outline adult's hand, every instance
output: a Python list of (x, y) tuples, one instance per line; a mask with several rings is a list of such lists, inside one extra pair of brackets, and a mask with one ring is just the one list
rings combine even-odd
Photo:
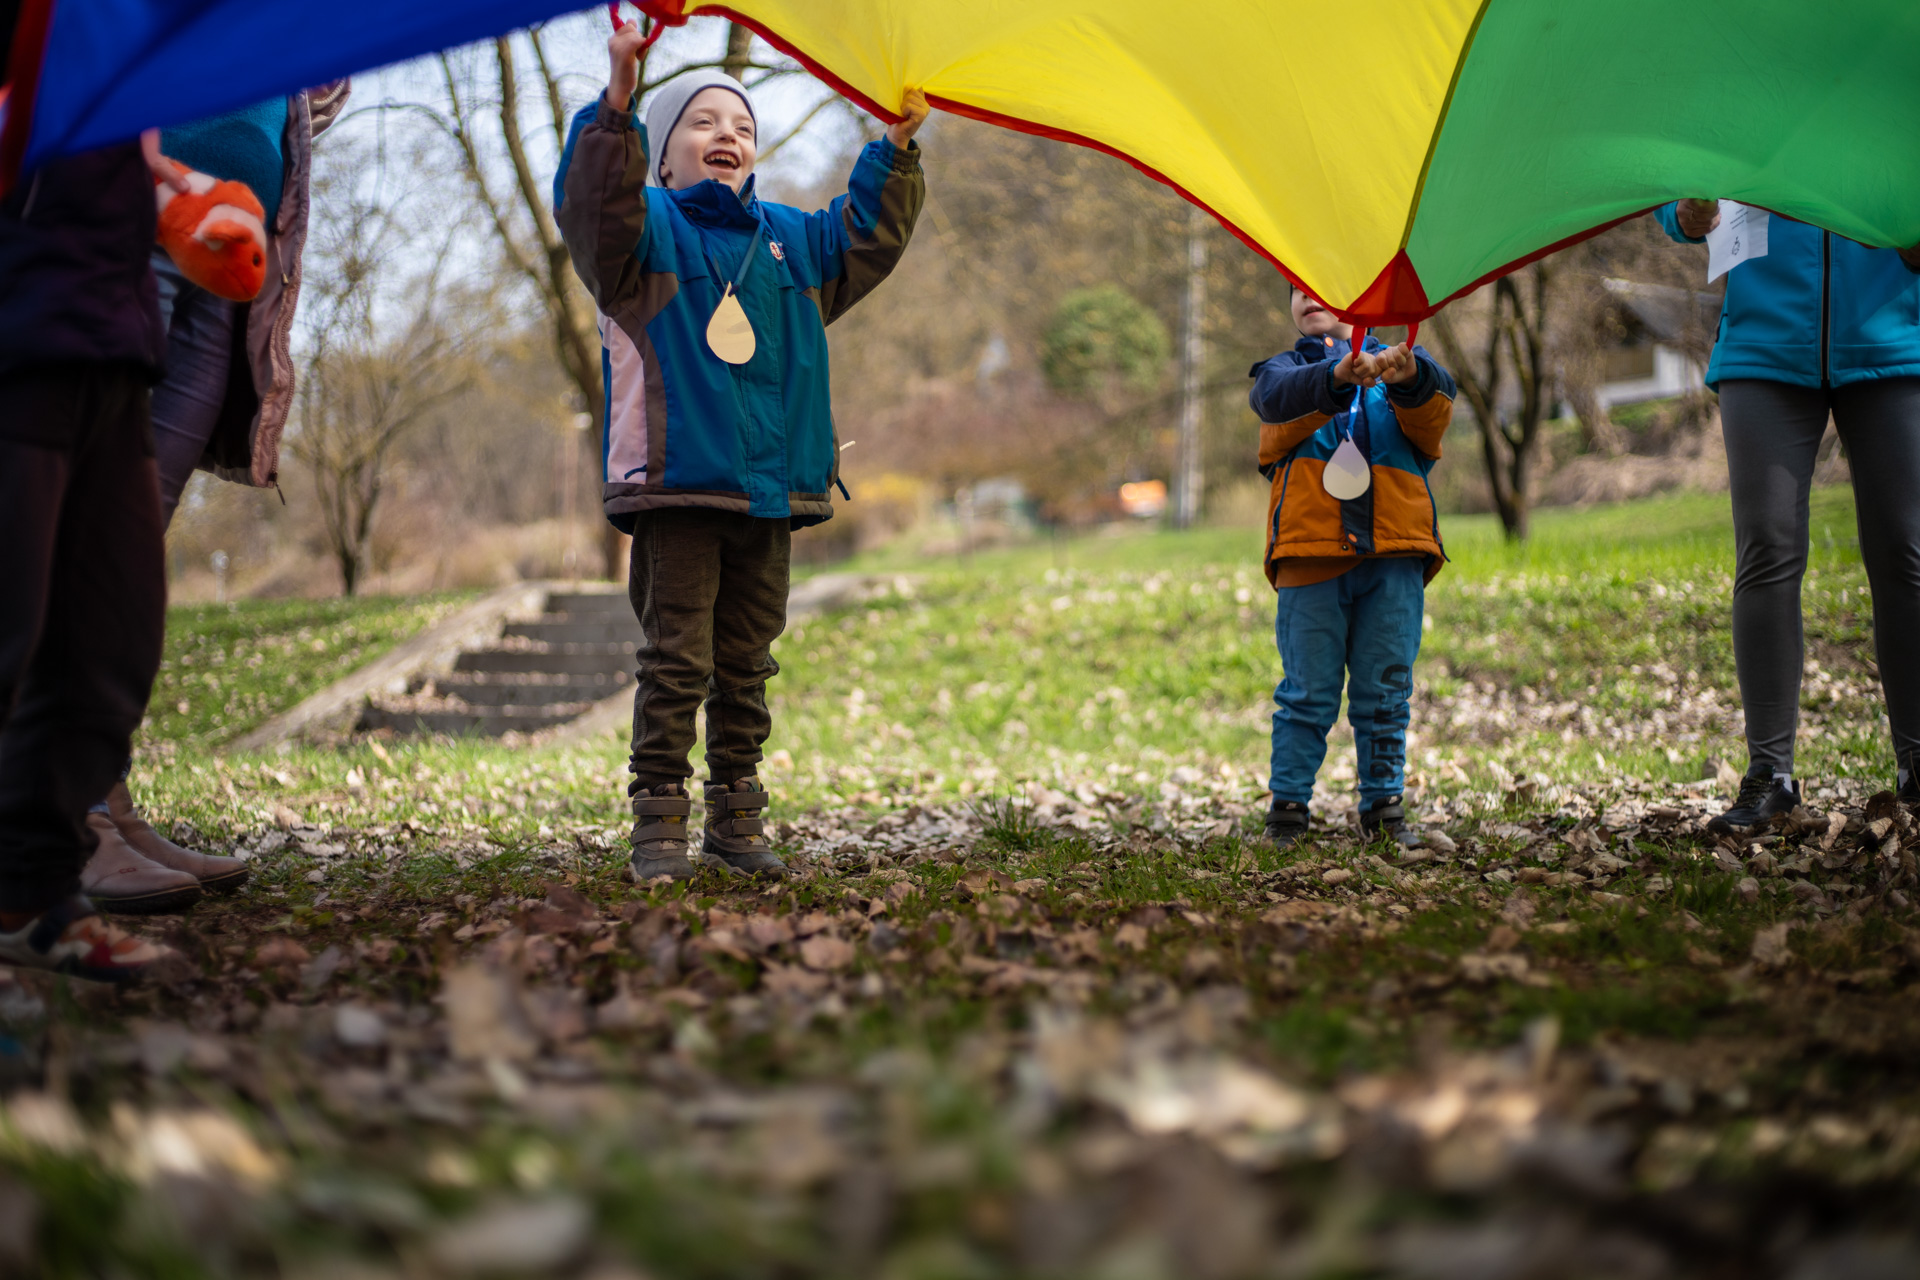
[(1701, 239), (1718, 226), (1720, 219), (1718, 199), (1689, 199), (1677, 201), (1676, 216), (1681, 231), (1691, 239)]
[(185, 170), (177, 163), (161, 154), (160, 147), (160, 130), (148, 129), (141, 134), (141, 145), (143, 156), (151, 172), (158, 183), (168, 186), (178, 193), (186, 193), (189, 188)]
[(605, 99), (611, 108), (622, 113), (629, 111), (639, 78), (638, 58), (646, 39), (637, 22), (628, 21), (619, 27), (608, 42), (610, 73)]
[(896, 149), (905, 149), (915, 134), (928, 117), (930, 108), (923, 90), (909, 86), (904, 92), (901, 108), (904, 119), (888, 126), (886, 134), (888, 140)]

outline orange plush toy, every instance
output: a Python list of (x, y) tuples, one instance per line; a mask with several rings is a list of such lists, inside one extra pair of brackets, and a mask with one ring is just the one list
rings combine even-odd
[(157, 239), (189, 281), (224, 299), (238, 302), (251, 301), (259, 294), (265, 279), (267, 249), (263, 207), (249, 187), (237, 181), (220, 180), (175, 164), (189, 186), (184, 194), (157, 180), (158, 228)]

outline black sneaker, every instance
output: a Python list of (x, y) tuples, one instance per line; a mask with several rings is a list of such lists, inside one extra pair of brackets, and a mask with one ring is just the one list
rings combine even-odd
[(1272, 842), (1277, 850), (1286, 851), (1307, 837), (1309, 829), (1309, 807), (1306, 803), (1274, 800), (1265, 819), (1264, 830), (1266, 838)]
[(636, 882), (643, 884), (663, 876), (673, 880), (691, 879), (695, 870), (688, 856), (688, 822), (692, 809), (692, 799), (679, 784), (663, 784), (650, 790), (643, 789), (631, 799), (636, 821), (630, 837), (632, 848), (632, 866)]
[(1360, 812), (1360, 824), (1366, 839), (1370, 842), (1384, 833), (1401, 846), (1407, 848), (1417, 847), (1420, 842), (1419, 836), (1407, 827), (1402, 796), (1394, 796), (1376, 800)]
[(1786, 785), (1779, 782), (1770, 774), (1748, 774), (1743, 779), (1734, 804), (1725, 812), (1709, 821), (1708, 830), (1716, 834), (1737, 835), (1764, 824), (1775, 816), (1789, 813), (1801, 803), (1800, 783), (1797, 779)]
[(741, 875), (762, 875), (784, 879), (789, 868), (771, 849), (765, 835), (765, 823), (761, 816), (770, 803), (770, 796), (752, 776), (727, 785), (709, 785), (704, 792), (706, 812), (702, 859), (706, 864)]
[(1920, 753), (1916, 753), (1905, 762), (1906, 780), (1898, 786), (1897, 799), (1911, 808), (1920, 808)]

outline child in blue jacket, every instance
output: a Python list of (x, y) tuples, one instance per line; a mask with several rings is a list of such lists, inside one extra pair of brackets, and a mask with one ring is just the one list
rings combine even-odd
[(577, 272), (598, 305), (606, 390), (604, 504), (610, 522), (633, 537), (629, 593), (646, 638), (638, 654), (630, 787), (635, 877), (689, 877), (690, 762), (697, 709), (705, 701), (707, 769), (704, 862), (739, 873), (785, 874), (767, 842), (761, 816), (771, 799), (755, 775), (771, 725), (764, 685), (778, 671), (770, 646), (785, 626), (792, 530), (830, 519), (838, 469), (824, 328), (886, 277), (903, 252), (926, 194), (914, 134), (928, 112), (923, 94), (909, 90), (903, 119), (860, 153), (846, 194), (817, 214), (762, 201), (754, 193), (757, 117), (745, 87), (719, 72), (689, 72), (660, 90), (648, 106), (644, 134), (633, 111), (642, 35), (628, 23), (609, 42), (611, 73), (606, 93), (575, 115), (554, 182), (555, 215)]
[(1353, 340), (1352, 329), (1303, 291), (1294, 290), (1291, 313), (1302, 336), (1294, 347), (1255, 367), (1250, 405), (1261, 422), (1259, 464), (1271, 487), (1265, 568), (1277, 592), (1276, 635), (1284, 676), (1274, 695), (1268, 837), (1284, 850), (1307, 836), (1311, 793), (1345, 689), (1355, 739), (1363, 831), (1413, 845), (1419, 838), (1406, 827), (1402, 794), (1413, 668), (1422, 636), (1425, 587), (1445, 561), (1428, 474), (1440, 455), (1456, 389), (1452, 378), (1422, 347)]

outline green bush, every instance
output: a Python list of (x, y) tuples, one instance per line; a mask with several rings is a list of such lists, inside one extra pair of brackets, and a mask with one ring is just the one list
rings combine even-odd
[(1071, 292), (1061, 301), (1042, 337), (1042, 363), (1045, 376), (1053, 389), (1069, 395), (1088, 395), (1110, 377), (1140, 389), (1151, 389), (1159, 380), (1172, 353), (1169, 335), (1156, 314), (1117, 286), (1107, 285)]

